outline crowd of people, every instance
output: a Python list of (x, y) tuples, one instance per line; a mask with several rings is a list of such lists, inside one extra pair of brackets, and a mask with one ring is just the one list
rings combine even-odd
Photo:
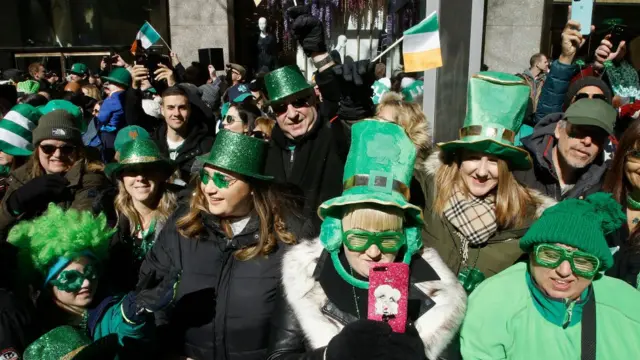
[[(467, 113), (457, 139), (434, 144), (421, 105), (422, 79), (398, 70), (387, 80), (384, 65), (335, 57), (327, 51), (323, 24), (303, 7), (290, 9), (291, 31), (317, 70), (309, 83), (296, 65), (253, 76), (241, 64), (228, 64), (225, 75), (197, 63), (185, 68), (173, 52), (166, 63), (127, 63), (120, 55), (104, 60), (95, 77), (83, 63), (73, 64), (66, 79), (59, 79), (39, 63), (30, 64), (27, 77), (17, 71), (4, 71), (7, 83), (0, 85), (0, 254), (5, 270), (0, 278), (0, 359), (127, 359), (131, 358), (248, 360), (269, 359), (631, 359), (640, 354), (640, 292), (640, 101), (629, 95), (629, 87), (640, 88), (636, 69), (630, 77), (625, 40), (615, 46), (605, 37), (589, 63), (574, 58), (584, 43), (579, 22), (569, 21), (562, 35), (562, 56), (553, 61), (542, 54), (533, 55), (529, 70), (517, 75), (486, 71), (472, 75), (468, 83)], [(371, 290), (377, 265), (399, 271), (388, 276), (394, 281)], [(383, 304), (383, 321), (370, 319)]]

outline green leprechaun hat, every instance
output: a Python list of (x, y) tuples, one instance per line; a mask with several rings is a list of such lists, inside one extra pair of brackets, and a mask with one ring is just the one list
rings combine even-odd
[(264, 81), (270, 103), (277, 103), (285, 101), (292, 98), (311, 95), (313, 90), (304, 77), (297, 66), (293, 65), (289, 65), (275, 70), (265, 75)]
[(404, 230), (407, 242), (407, 247), (403, 261), (409, 263), (411, 258), (422, 246), (420, 230), (424, 223), (421, 209), (409, 202), (410, 193), (409, 186), (413, 175), (416, 152), (415, 144), (409, 139), (402, 127), (392, 123), (375, 120), (365, 120), (352, 125), (351, 144), (344, 171), (342, 195), (327, 201), (320, 205), (318, 213), (323, 222), (320, 237), (323, 246), (331, 253), (334, 266), (340, 275), (348, 282), (357, 287), (368, 288), (368, 283), (356, 279), (348, 275), (338, 259), (338, 254), (342, 244), (342, 219), (344, 207), (349, 205), (366, 203), (401, 208), (405, 215)]
[(459, 130), (459, 140), (437, 144), (444, 153), (454, 153), (459, 150), (464, 149), (494, 155), (506, 161), (512, 170), (525, 170), (531, 167), (532, 161), (528, 152), (514, 145), (515, 137), (523, 123), (529, 100), (530, 89), (522, 79), (514, 75), (497, 72), (482, 72), (472, 76), (469, 82), (468, 91), (467, 114), (465, 118), (463, 127)]
[(72, 65), (70, 70), (69, 71), (70, 73), (82, 76), (86, 74), (88, 71), (88, 69), (86, 65), (82, 63), (76, 63)]
[(217, 135), (209, 155), (197, 157), (205, 165), (210, 165), (225, 170), (233, 172), (260, 180), (272, 180), (273, 177), (263, 175), (268, 145), (265, 141), (238, 133), (226, 130), (221, 130)]
[(131, 86), (132, 82), (132, 78), (131, 74), (127, 69), (120, 67), (115, 67), (109, 74), (108, 76), (101, 78), (105, 82), (109, 82), (127, 88)]
[(0, 151), (13, 156), (27, 156), (31, 155), (34, 149), (32, 142), (32, 132), (36, 127), (41, 116), (41, 112), (30, 104), (18, 104), (11, 109), (0, 122)]
[(139, 167), (147, 167), (157, 171), (161, 171), (169, 177), (175, 171), (176, 167), (174, 162), (162, 156), (160, 151), (155, 142), (149, 139), (136, 139), (125, 143), (122, 147), (120, 155), (120, 161), (117, 163), (110, 163), (105, 168), (105, 174), (109, 177), (118, 177), (124, 170)]

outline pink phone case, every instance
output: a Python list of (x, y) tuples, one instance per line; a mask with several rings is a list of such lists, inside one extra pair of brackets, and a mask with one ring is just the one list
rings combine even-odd
[(390, 263), (386, 264), (372, 264), (369, 271), (368, 319), (378, 321), (384, 321), (388, 323), (394, 332), (401, 333), (405, 332), (407, 317), (408, 294), (409, 284), (409, 268), (407, 264), (401, 263)]

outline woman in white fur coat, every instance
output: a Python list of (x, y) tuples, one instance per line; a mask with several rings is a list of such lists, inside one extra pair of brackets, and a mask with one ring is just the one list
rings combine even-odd
[[(282, 359), (385, 359), (437, 359), (453, 338), (463, 319), (466, 306), (466, 294), (457, 279), (432, 248), (422, 248), (421, 230), (423, 223), (422, 210), (408, 202), (409, 185), (416, 156), (416, 147), (407, 136), (403, 128), (389, 122), (366, 120), (354, 125), (352, 129), (352, 143), (345, 169), (343, 195), (323, 203), (318, 211), (323, 223), (320, 237), (295, 246), (283, 257), (283, 277), (279, 303), (274, 314), (269, 351), (269, 360)], [(407, 328), (405, 333), (394, 333), (387, 323), (367, 320), (368, 298), (368, 277), (370, 264), (403, 262), (409, 265), (410, 273), (408, 295)]]

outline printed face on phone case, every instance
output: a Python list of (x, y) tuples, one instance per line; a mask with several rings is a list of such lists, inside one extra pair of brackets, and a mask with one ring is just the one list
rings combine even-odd
[(376, 299), (375, 306), (375, 310), (377, 315), (388, 316), (393, 316), (398, 314), (398, 302), (401, 297), (401, 292), (397, 289), (385, 284), (377, 287), (374, 293)]

